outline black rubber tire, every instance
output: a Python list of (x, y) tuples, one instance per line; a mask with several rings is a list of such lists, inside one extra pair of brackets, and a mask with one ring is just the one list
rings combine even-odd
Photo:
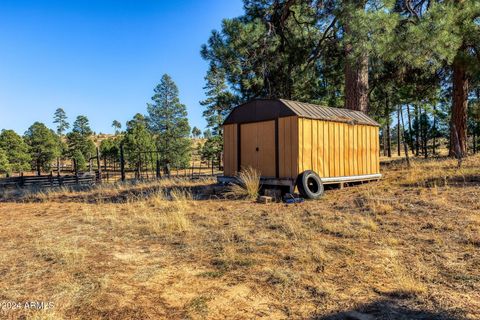
[(311, 170), (307, 170), (302, 173), (298, 176), (296, 184), (301, 196), (307, 199), (318, 199), (322, 196), (324, 192), (324, 188), (320, 178), (315, 172)]

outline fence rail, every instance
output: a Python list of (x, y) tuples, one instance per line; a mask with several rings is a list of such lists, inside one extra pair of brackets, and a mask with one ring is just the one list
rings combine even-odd
[(64, 175), (62, 176), (50, 174), (51, 175), (29, 176), (25, 176), (5, 178), (0, 180), (0, 188), (11, 188), (44, 187), (57, 187), (78, 185), (91, 186), (95, 184), (99, 178), (97, 173), (83, 173), (82, 174), (70, 175)]
[(150, 180), (168, 178), (180, 178), (197, 179), (217, 176), (222, 174), (223, 168), (219, 159), (203, 159), (200, 153), (192, 153), (189, 163), (181, 167), (169, 166), (162, 166), (159, 160), (159, 151), (144, 151), (138, 152), (138, 158), (134, 157), (127, 162), (124, 156), (124, 148), (121, 144), (118, 157), (112, 157), (102, 156), (97, 148), (96, 156), (89, 158), (88, 172), (84, 173), (77, 173), (78, 168), (74, 160), (69, 164), (57, 158), (57, 163), (51, 167), (52, 172), (47, 175), (25, 175), (22, 173), (18, 176), (0, 179), (0, 189), (11, 188), (34, 187), (56, 187), (78, 185), (93, 185), (97, 183), (108, 182), (114, 182), (130, 180)]

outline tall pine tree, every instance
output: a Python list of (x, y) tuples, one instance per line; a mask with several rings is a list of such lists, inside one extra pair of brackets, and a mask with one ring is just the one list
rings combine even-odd
[(70, 125), (67, 120), (68, 119), (65, 111), (61, 108), (57, 108), (54, 114), (54, 123), (57, 124), (57, 134), (62, 135), (65, 131), (69, 129)]
[(189, 137), (190, 131), (190, 127), (188, 122), (186, 106), (179, 101), (179, 92), (177, 86), (169, 75), (164, 74), (159, 84), (155, 87), (152, 102), (147, 105), (148, 116), (147, 119), (150, 130), (156, 135), (157, 141), (157, 148), (160, 152), (159, 159), (167, 172), (170, 166), (178, 167), (183, 167), (187, 166), (190, 160), (190, 155), (191, 143)]

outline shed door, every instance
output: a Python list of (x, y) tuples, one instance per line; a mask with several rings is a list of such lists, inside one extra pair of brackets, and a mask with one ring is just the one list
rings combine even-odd
[(275, 151), (275, 120), (258, 122), (255, 123), (241, 124), (240, 132), (241, 136), (240, 140), (241, 144), (240, 153), (241, 151), (241, 167), (246, 167), (250, 166), (260, 171), (261, 176), (266, 177), (275, 177), (276, 170)]

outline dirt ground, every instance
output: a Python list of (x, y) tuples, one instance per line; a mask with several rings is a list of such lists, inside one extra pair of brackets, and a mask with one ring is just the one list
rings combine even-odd
[(208, 185), (211, 181), (186, 182), (166, 181), (152, 183), (103, 186), (93, 190), (79, 192), (63, 191), (14, 195), (3, 194), (0, 199), (0, 319), (239, 319), (480, 319), (480, 156), (467, 158), (460, 170), (452, 159), (416, 160), (409, 170), (401, 160), (386, 162), (382, 165), (383, 181), (327, 191), (321, 200), (289, 205), (281, 203), (259, 204), (249, 201), (218, 198), (199, 200), (189, 191), (193, 186)]

